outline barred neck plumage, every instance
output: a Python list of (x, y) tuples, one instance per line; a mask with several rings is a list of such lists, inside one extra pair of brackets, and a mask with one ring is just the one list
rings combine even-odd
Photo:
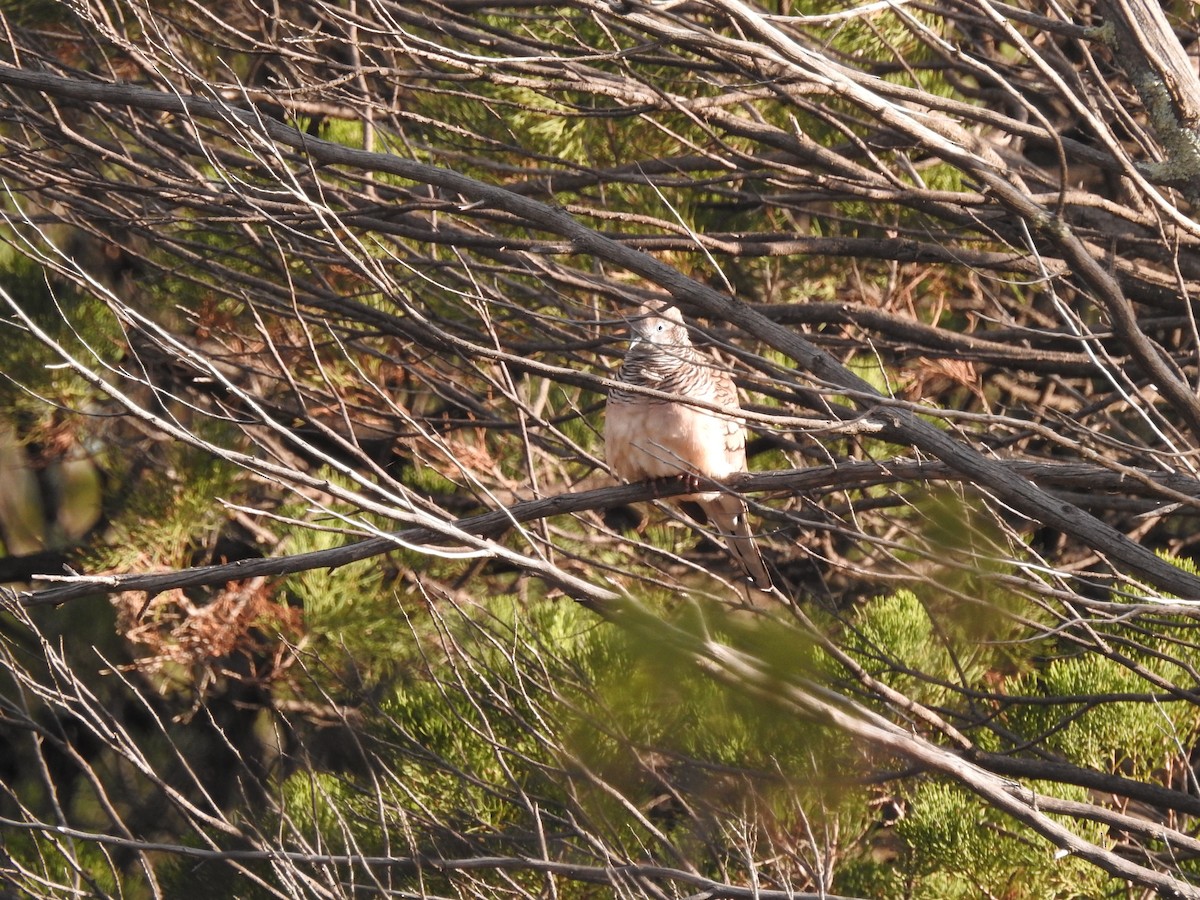
[(620, 381), (636, 386), (652, 388), (672, 393), (686, 394), (695, 381), (694, 374), (701, 362), (696, 349), (689, 344), (666, 347), (648, 344), (639, 344), (628, 352), (619, 372)]

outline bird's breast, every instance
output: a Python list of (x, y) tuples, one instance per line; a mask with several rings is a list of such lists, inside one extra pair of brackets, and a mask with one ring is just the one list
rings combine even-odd
[(647, 402), (647, 398), (635, 396), (630, 399), (610, 398), (607, 408), (605, 431), (606, 459), (620, 478), (630, 481), (693, 474), (722, 479), (744, 467), (744, 449), (740, 453), (730, 451), (731, 417), (679, 403), (665, 402)]

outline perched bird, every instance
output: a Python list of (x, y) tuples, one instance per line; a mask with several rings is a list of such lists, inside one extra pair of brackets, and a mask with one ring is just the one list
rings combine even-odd
[[(692, 345), (680, 311), (663, 303), (644, 304), (631, 322), (631, 343), (618, 376), (621, 383), (676, 395), (670, 400), (619, 389), (611, 390), (606, 404), (605, 451), (608, 463), (619, 477), (628, 481), (685, 476), (719, 480), (745, 469), (745, 432), (736, 389), (730, 373)], [(697, 501), (748, 579), (758, 588), (769, 589), (772, 583), (749, 526), (747, 506), (741, 495), (720, 490), (695, 493), (678, 499)], [(688, 403), (694, 400), (727, 411), (722, 413)]]

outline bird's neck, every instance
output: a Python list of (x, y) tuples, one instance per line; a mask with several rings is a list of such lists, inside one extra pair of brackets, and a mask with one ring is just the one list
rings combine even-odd
[(696, 363), (697, 355), (695, 348), (689, 345), (678, 345), (669, 347), (653, 346), (640, 346), (633, 349), (627, 354), (620, 374), (623, 381), (641, 386), (670, 390), (673, 383), (687, 367)]

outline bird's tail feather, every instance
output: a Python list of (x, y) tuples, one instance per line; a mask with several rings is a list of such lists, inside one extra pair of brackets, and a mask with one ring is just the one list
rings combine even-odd
[(723, 536), (731, 554), (750, 581), (759, 589), (768, 590), (772, 587), (772, 581), (756, 541), (750, 528), (746, 503), (738, 494), (722, 493), (703, 505), (712, 525)]

